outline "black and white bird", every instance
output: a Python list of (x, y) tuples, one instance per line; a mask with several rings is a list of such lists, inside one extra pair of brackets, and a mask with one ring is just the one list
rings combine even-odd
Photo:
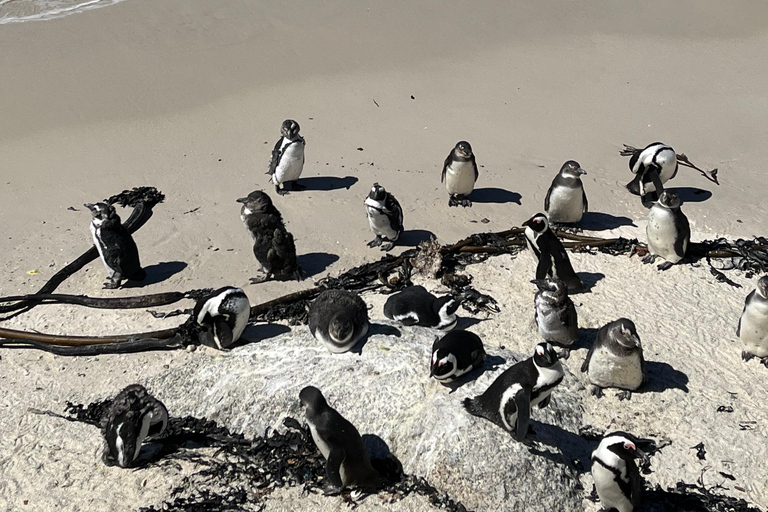
[(301, 402), (305, 409), (305, 416), (315, 443), (326, 461), (326, 485), (324, 491), (326, 495), (339, 494), (344, 488), (355, 487), (367, 492), (377, 491), (384, 481), (371, 465), (369, 456), (358, 430), (336, 410), (329, 405), (319, 389), (311, 385), (302, 389), (299, 396)]
[(629, 163), (630, 170), (635, 174), (634, 178), (626, 187), (632, 194), (641, 196), (644, 205), (649, 206), (658, 199), (663, 189), (663, 184), (676, 176), (678, 169), (677, 156), (673, 148), (660, 142), (655, 142), (642, 149), (636, 150), (631, 157)]
[(664, 190), (657, 201), (650, 209), (646, 231), (649, 254), (643, 261), (647, 263), (653, 262), (657, 256), (663, 257), (666, 261), (657, 267), (661, 270), (666, 270), (685, 257), (690, 238), (690, 226), (687, 218), (680, 208), (681, 202), (676, 192), (669, 190)]
[(517, 363), (502, 373), (489, 387), (484, 393), (474, 398), (466, 398), (462, 404), (472, 414), (486, 419), (515, 435), (516, 440), (523, 441), (527, 433), (531, 409), (537, 405), (541, 410), (549, 404), (552, 390), (561, 382), (564, 376), (564, 370), (552, 346), (547, 343), (541, 343), (536, 346), (533, 356)]
[(220, 350), (225, 349), (238, 340), (242, 334), (248, 322), (250, 315), (250, 305), (248, 297), (242, 289), (230, 285), (216, 290), (204, 297), (196, 303), (193, 313), (193, 317), (198, 325), (202, 328), (199, 337), (203, 344)]
[(577, 313), (573, 302), (568, 295), (567, 285), (557, 277), (531, 281), (539, 288), (534, 298), (535, 318), (539, 333), (546, 342), (565, 348), (559, 356), (565, 359), (569, 357), (569, 348), (574, 342), (578, 341), (579, 335)]
[(621, 318), (603, 326), (598, 330), (595, 341), (591, 347), (581, 368), (581, 372), (586, 372), (591, 385), (591, 392), (597, 396), (602, 396), (602, 388), (618, 388), (622, 390), (617, 396), (621, 400), (631, 398), (631, 392), (640, 388), (647, 380), (646, 364), (644, 359), (642, 346), (634, 323), (626, 318)]
[(756, 288), (747, 296), (744, 308), (737, 329), (737, 335), (743, 344), (742, 357), (746, 362), (756, 356), (768, 367), (768, 276), (763, 276), (758, 281)]
[(295, 120), (287, 119), (281, 124), (281, 137), (277, 142), (273, 150), (270, 165), (267, 174), (269, 174), (278, 194), (285, 195), (291, 190), (297, 192), (306, 188), (296, 183), (302, 172), (305, 160), (304, 151), (306, 143), (304, 138), (299, 135), (300, 126)]
[(642, 477), (634, 459), (639, 458), (647, 460), (647, 455), (638, 448), (638, 441), (632, 436), (624, 432), (617, 431), (605, 434), (592, 456), (592, 466), (591, 471), (599, 499), (603, 510), (615, 510), (619, 512), (633, 512), (640, 502), (643, 485)]
[(548, 219), (545, 214), (538, 213), (524, 223), (526, 240), (538, 260), (538, 263), (535, 276), (538, 281), (547, 277), (557, 277), (565, 283), (570, 293), (577, 293), (585, 290), (585, 286), (574, 270), (563, 244), (550, 228)]
[(481, 339), (477, 334), (463, 330), (456, 330), (448, 333), (441, 338), (436, 338), (432, 348), (432, 355), (430, 365), (430, 376), (444, 384), (451, 383), (463, 375), (482, 366), (486, 358), (486, 354)]
[(158, 400), (148, 393), (144, 387), (138, 384), (134, 384), (123, 389), (114, 399), (110, 405), (102, 425), (102, 430), (106, 445), (102, 458), (106, 465), (117, 465), (123, 468), (133, 467), (138, 461), (143, 442), (149, 436), (158, 436), (164, 432), (168, 423), (168, 413), (166, 407)]
[(237, 202), (242, 203), (241, 218), (253, 240), (253, 252), (262, 269), (262, 274), (250, 280), (253, 284), (273, 278), (277, 280), (303, 279), (303, 272), (298, 262), (293, 236), (287, 231), (280, 213), (274, 206), (270, 197), (265, 193), (259, 190), (250, 193), (247, 197), (237, 199)]
[(465, 141), (459, 141), (445, 160), (442, 171), (441, 178), (441, 182), (445, 182), (446, 188), (450, 195), (449, 202), (449, 206), (456, 206), (471, 207), (472, 204), (469, 196), (473, 190), (479, 174), (473, 151), (470, 144)]
[(355, 293), (344, 290), (325, 290), (310, 305), (308, 316), (308, 322), (310, 331), (317, 340), (323, 342), (332, 353), (344, 353), (353, 348), (368, 331), (369, 327), (369, 320), (367, 307), (364, 301)]
[(370, 227), (376, 238), (368, 243), (369, 247), (381, 246), (381, 250), (388, 251), (392, 249), (403, 231), (403, 211), (396, 198), (377, 183), (374, 183), (370, 192), (364, 202)]
[(98, 251), (102, 261), (109, 274), (109, 281), (103, 285), (105, 289), (117, 289), (121, 284), (122, 280), (143, 281), (146, 277), (146, 272), (141, 266), (137, 247), (131, 235), (123, 225), (119, 216), (116, 212), (114, 206), (101, 202), (93, 204), (83, 204), (91, 211), (92, 217), (90, 228), (94, 244)]
[(545, 198), (544, 207), (550, 222), (554, 224), (574, 224), (580, 222), (583, 216), (588, 210), (588, 202), (581, 178), (586, 172), (578, 162), (571, 160), (564, 163), (559, 172), (553, 180)]
[(453, 329), (457, 323), (456, 311), (460, 305), (460, 301), (452, 295), (448, 295), (438, 298), (429, 292), (422, 286), (410, 286), (390, 296), (385, 303), (383, 310), (385, 317), (397, 321), (406, 326), (415, 325), (438, 328), (447, 331)]

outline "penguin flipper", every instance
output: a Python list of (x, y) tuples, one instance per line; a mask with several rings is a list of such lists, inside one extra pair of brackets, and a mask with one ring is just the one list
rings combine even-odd
[(553, 189), (555, 185), (555, 181), (553, 179), (553, 182), (549, 188), (545, 197), (544, 206), (544, 210), (549, 213), (550, 203), (550, 197)]
[(517, 392), (514, 398), (515, 404), (517, 408), (517, 414), (515, 432), (515, 439), (518, 441), (523, 441), (527, 433), (530, 419), (530, 400), (531, 390), (528, 388), (523, 388)]
[(678, 233), (678, 237), (675, 239), (674, 248), (675, 253), (682, 258), (685, 257), (687, 246), (690, 239), (690, 227), (688, 219), (682, 212), (678, 210), (678, 215), (675, 216), (676, 229)]
[(451, 161), (451, 157), (452, 153), (445, 159), (444, 164), (441, 175), (441, 182), (442, 184), (445, 180), (446, 175), (448, 166), (449, 165)]
[(342, 448), (335, 448), (330, 451), (326, 464), (326, 476), (334, 491), (340, 492), (343, 487), (343, 484), (340, 473), (341, 466), (346, 458), (346, 451)]
[(214, 341), (219, 345), (213, 348), (223, 349), (226, 348), (233, 343), (233, 334), (226, 317), (222, 315), (213, 318), (213, 327)]
[(539, 402), (538, 407), (540, 409), (546, 408), (549, 405), (551, 397), (551, 394), (546, 397), (546, 398)]
[[(589, 366), (597, 341), (595, 341), (589, 350), (587, 356), (584, 361), (581, 367), (581, 372), (585, 373), (588, 372)], [(599, 336), (599, 331), (598, 334)]]
[(472, 155), (472, 164), (474, 171), (474, 179), (475, 183), (477, 181), (479, 177), (479, 173), (477, 165), (475, 159), (474, 155)]
[(281, 147), (282, 143), (282, 136), (277, 142), (272, 152), (269, 167), (267, 174), (274, 175), (282, 155)]
[(481, 366), (484, 362), (486, 358), (486, 352), (481, 348), (476, 350), (471, 353), (472, 368), (475, 369)]
[(544, 254), (540, 255), (536, 271), (536, 279), (545, 279), (550, 273), (553, 270), (552, 267), (553, 262), (551, 258), (548, 257)]
[(583, 205), (582, 214), (586, 214), (588, 211), (588, 202), (585, 190), (582, 185), (582, 195)]

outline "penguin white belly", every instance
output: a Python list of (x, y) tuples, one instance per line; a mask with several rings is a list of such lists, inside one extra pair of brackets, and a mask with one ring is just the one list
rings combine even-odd
[(583, 214), (583, 198), (582, 189), (577, 187), (575, 188), (562, 186), (553, 188), (550, 197), (548, 215), (550, 221), (557, 223), (575, 223), (581, 221)]
[(531, 400), (531, 409), (551, 395), (551, 392), (557, 382), (562, 379), (564, 373), (561, 362), (557, 360), (556, 364), (549, 368), (544, 368), (538, 367), (539, 376), (534, 387), (534, 392), (543, 388), (548, 387), (550, 388), (539, 393), (536, 397)]
[(569, 345), (575, 341), (570, 334), (569, 330), (562, 322), (558, 311), (551, 308), (537, 308), (537, 321), (539, 333), (546, 341)]
[(642, 365), (639, 352), (634, 352), (628, 356), (622, 357), (617, 356), (605, 347), (599, 347), (592, 355), (588, 370), (588, 376), (591, 383), (601, 387), (614, 387), (627, 390), (637, 390), (643, 382)]
[(768, 302), (759, 301), (754, 300), (748, 305), (741, 318), (740, 331), (740, 339), (744, 346), (745, 351), (751, 354), (762, 358), (768, 356)]
[(499, 414), (506, 430), (510, 432), (514, 432), (516, 428), (516, 422), (518, 414), (516, 406), (514, 412), (508, 415), (505, 414), (506, 405), (511, 401), (513, 402), (516, 395), (523, 387), (519, 384), (514, 384), (505, 390), (502, 395), (499, 406)]
[(283, 145), (283, 153), (273, 176), (273, 183), (277, 185), (283, 183), (297, 180), (302, 173), (304, 161), (304, 144), (298, 142)]
[(446, 170), (446, 177), (445, 181), (447, 190), (451, 195), (468, 195), (473, 191), (475, 182), (475, 175), (474, 168), (470, 160), (465, 162), (454, 162), (450, 164)]
[(381, 236), (390, 241), (396, 241), (400, 234), (396, 230), (392, 228), (390, 220), (388, 216), (375, 208), (371, 206), (367, 206), (368, 219), (370, 227), (374, 234)]
[(607, 509), (614, 507), (621, 512), (633, 512), (633, 505), (622, 492), (615, 479), (615, 474), (597, 462), (593, 463), (592, 473), (600, 502), (603, 509)]
[(94, 244), (98, 251), (102, 262), (104, 266), (110, 275), (111, 276), (115, 271), (108, 265), (104, 256), (103, 249), (103, 244), (101, 240), (100, 233), (100, 227), (98, 227), (92, 222), (90, 226), (91, 231)]
[(318, 433), (316, 427), (313, 423), (309, 422), (308, 421), (312, 437), (324, 458), (327, 460), (329, 456), (331, 450), (329, 445), (325, 441)]
[[(675, 224), (674, 216), (672, 212), (663, 207), (653, 206), (649, 215), (648, 223), (646, 228), (646, 232), (648, 243), (648, 248), (651, 254), (660, 256), (672, 263), (676, 263), (680, 261), (684, 254), (678, 255), (675, 251), (675, 243), (679, 235), (676, 229)], [(687, 248), (687, 240), (683, 245), (684, 253)]]

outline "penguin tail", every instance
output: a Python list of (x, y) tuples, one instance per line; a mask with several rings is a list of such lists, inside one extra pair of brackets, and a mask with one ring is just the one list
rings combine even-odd
[(464, 408), (472, 415), (485, 418), (486, 416), (483, 410), (481, 405), (477, 399), (467, 398), (463, 401)]
[(627, 190), (631, 193), (635, 195), (640, 196), (641, 195), (640, 188), (640, 182), (642, 177), (639, 173), (631, 182), (626, 185)]

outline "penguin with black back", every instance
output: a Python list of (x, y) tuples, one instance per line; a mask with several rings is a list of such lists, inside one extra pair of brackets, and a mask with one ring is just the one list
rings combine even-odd
[(643, 480), (634, 459), (641, 458), (648, 461), (647, 455), (638, 448), (638, 440), (633, 436), (625, 432), (617, 431), (605, 434), (598, 446), (591, 456), (592, 464), (591, 471), (599, 499), (603, 510), (615, 510), (619, 512), (633, 512), (640, 503), (643, 484)]
[(629, 160), (629, 168), (636, 176), (626, 187), (632, 194), (640, 196), (643, 203), (646, 207), (650, 207), (657, 200), (664, 189), (663, 184), (676, 176), (678, 169), (677, 155), (672, 147), (660, 142), (654, 142), (642, 149), (636, 150)]
[(300, 125), (292, 119), (286, 119), (281, 126), (281, 137), (277, 142), (273, 150), (268, 172), (278, 194), (283, 196), (291, 191), (303, 191), (306, 187), (299, 185), (297, 181), (303, 170), (305, 160), (304, 151), (306, 144), (305, 139), (299, 135)]
[(670, 190), (664, 190), (657, 201), (651, 208), (646, 229), (649, 255), (643, 259), (643, 263), (652, 263), (659, 255), (667, 261), (657, 266), (658, 270), (667, 270), (680, 261), (685, 257), (690, 239), (690, 228), (688, 219), (680, 208), (681, 202), (677, 193)]
[(462, 330), (455, 330), (448, 333), (441, 338), (436, 338), (432, 347), (432, 355), (430, 365), (430, 377), (434, 377), (437, 381), (443, 384), (451, 383), (463, 375), (482, 366), (486, 358), (486, 354), (480, 337), (473, 332)]
[(602, 396), (602, 389), (611, 387), (623, 390), (617, 395), (620, 400), (630, 399), (632, 391), (636, 391), (647, 382), (647, 372), (641, 342), (634, 323), (626, 318), (620, 318), (601, 327), (598, 331), (595, 339), (581, 368), (581, 372), (586, 372), (591, 385), (591, 392), (598, 397)]
[(83, 205), (91, 211), (92, 217), (90, 228), (94, 244), (98, 251), (102, 261), (109, 274), (109, 282), (104, 284), (104, 289), (115, 289), (120, 287), (122, 280), (142, 282), (146, 277), (146, 272), (141, 266), (137, 247), (131, 235), (123, 225), (119, 216), (112, 205), (100, 202), (93, 204), (87, 203)]
[(369, 327), (368, 309), (365, 303), (356, 293), (345, 290), (324, 290), (309, 306), (308, 321), (310, 331), (314, 338), (322, 342), (333, 353), (343, 353), (351, 350), (368, 331)]
[(226, 349), (240, 338), (248, 322), (250, 315), (250, 303), (248, 297), (242, 289), (231, 286), (227, 286), (218, 289), (204, 297), (196, 303), (193, 313), (193, 317), (201, 329), (199, 336), (200, 341), (205, 345), (221, 350)]
[(456, 312), (460, 305), (460, 301), (450, 294), (439, 298), (429, 292), (422, 286), (409, 286), (399, 292), (392, 294), (385, 303), (383, 310), (385, 317), (397, 321), (406, 326), (415, 325), (438, 328), (447, 331), (453, 329), (457, 323)]
[(380, 246), (383, 251), (391, 250), (404, 230), (403, 223), (403, 211), (395, 196), (377, 183), (374, 183), (370, 192), (364, 202), (369, 225), (376, 238), (367, 244), (370, 248)]
[(554, 224), (574, 224), (580, 222), (583, 216), (588, 210), (588, 202), (581, 178), (586, 172), (577, 161), (570, 160), (565, 162), (554, 179), (546, 195), (544, 207), (550, 221)]
[(446, 188), (450, 195), (449, 202), (449, 207), (458, 206), (467, 207), (471, 207), (472, 203), (469, 196), (473, 190), (479, 175), (474, 153), (470, 144), (466, 141), (459, 141), (445, 160), (442, 171), (441, 178), (441, 182), (445, 182)]
[(742, 354), (742, 359), (748, 361), (754, 357), (758, 357), (764, 365), (768, 366), (768, 276), (763, 276), (758, 280), (756, 288), (747, 296), (742, 314), (739, 321), (736, 333), (743, 345)]
[(563, 244), (550, 228), (546, 214), (538, 213), (522, 224), (525, 228), (525, 234), (528, 245), (538, 259), (538, 263), (535, 276), (536, 280), (541, 280), (547, 277), (557, 277), (566, 284), (569, 293), (578, 293), (585, 290), (585, 286), (574, 270)]
[(570, 352), (569, 347), (579, 339), (578, 321), (577, 312), (574, 304), (568, 295), (568, 291), (564, 282), (557, 278), (547, 278), (531, 281), (539, 288), (534, 297), (535, 319), (539, 333), (545, 341), (563, 348), (559, 356), (564, 359), (568, 359)]

